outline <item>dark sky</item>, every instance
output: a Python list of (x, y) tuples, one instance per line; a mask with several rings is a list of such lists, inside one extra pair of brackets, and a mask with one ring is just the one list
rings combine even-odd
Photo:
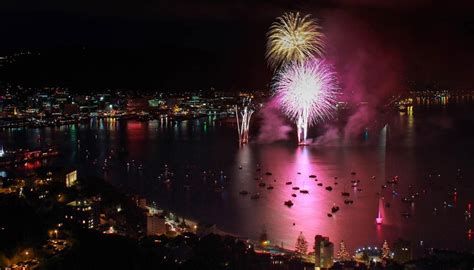
[(265, 34), (273, 19), (286, 11), (309, 13), (318, 18), (328, 39), (327, 58), (333, 62), (340, 76), (341, 84), (346, 91), (367, 92), (388, 92), (406, 87), (408, 82), (452, 88), (467, 88), (472, 86), (474, 52), (474, 5), (467, 1), (388, 0), (326, 0), (298, 1), (242, 0), (234, 1), (212, 0), (202, 1), (102, 0), (45, 0), (41, 1), (7, 0), (0, 3), (0, 50), (5, 54), (25, 49), (41, 52), (41, 57), (25, 60), (1, 72), (0, 79), (40, 85), (57, 84), (74, 87), (92, 88), (96, 87), (155, 88), (174, 90), (209, 88), (238, 89), (245, 88), (258, 89), (267, 88), (272, 74), (264, 59)]

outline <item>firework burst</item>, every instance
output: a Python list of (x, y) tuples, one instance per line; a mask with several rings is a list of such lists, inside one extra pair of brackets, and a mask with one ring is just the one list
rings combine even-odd
[(314, 55), (321, 55), (324, 47), (324, 36), (321, 32), (321, 28), (316, 21), (311, 19), (309, 14), (301, 18), (299, 12), (295, 13), (289, 12), (280, 17), (277, 18), (277, 21), (272, 24), (267, 35), (266, 57), (270, 66), (276, 69), (277, 68), (282, 65), (294, 61), (301, 62)]
[(281, 70), (276, 76), (273, 87), (276, 97), (278, 98), (283, 111), (288, 117), (296, 122), (298, 133), (298, 143), (303, 145), (306, 140), (307, 134), (307, 129), (311, 124), (329, 119), (333, 114), (335, 107), (335, 97), (338, 90), (336, 76), (326, 61), (313, 58), (303, 62), (295, 62), (288, 65)]

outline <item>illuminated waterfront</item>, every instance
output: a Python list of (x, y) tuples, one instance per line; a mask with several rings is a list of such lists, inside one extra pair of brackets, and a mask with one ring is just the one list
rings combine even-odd
[[(296, 147), (293, 140), (264, 144), (251, 139), (248, 145), (241, 147), (236, 143), (235, 126), (221, 124), (209, 118), (178, 123), (93, 120), (90, 124), (57, 128), (6, 130), (0, 134), (4, 148), (32, 147), (53, 142), (63, 156), (52, 161), (53, 166), (78, 166), (79, 175), (99, 175), (119, 186), (144, 195), (156, 201), (159, 206), (197, 220), (215, 223), (224, 231), (257, 240), (264, 225), (272, 242), (292, 249), (296, 238), (301, 230), (312, 243), (312, 236), (318, 234), (328, 235), (335, 243), (343, 239), (351, 251), (362, 245), (380, 245), (385, 239), (393, 241), (400, 237), (429, 246), (436, 246), (460, 249), (472, 249), (473, 245), (467, 234), (468, 229), (473, 227), (472, 219), (464, 219), (467, 204), (474, 201), (472, 186), (473, 168), (472, 119), (466, 107), (449, 107), (414, 108), (413, 113), (395, 114), (389, 117), (388, 129), (369, 130), (365, 140), (355, 139), (343, 144), (334, 143), (304, 147)], [(382, 226), (375, 225), (379, 196), (380, 191), (391, 208), (384, 208), (384, 221)], [(175, 174), (170, 185), (165, 185), (159, 177), (166, 163)], [(417, 192), (421, 193), (413, 205), (402, 202), (402, 198)], [(380, 187), (397, 175), (400, 183), (394, 187), (394, 195), (390, 184), (384, 191)], [(345, 187), (354, 201), (354, 205), (345, 205), (341, 194)], [(251, 194), (260, 193), (260, 200), (253, 200), (238, 193), (245, 189)], [(332, 218), (327, 216), (334, 203), (341, 208)], [(104, 160), (110, 155), (113, 151), (109, 169), (103, 170)], [(303, 194), (291, 188), (295, 186), (308, 190), (310, 194)], [(293, 207), (287, 208), (282, 202), (291, 199), (294, 203)], [(351, 180), (361, 180), (358, 187), (352, 189)], [(215, 187), (222, 184), (225, 189), (221, 192), (216, 191)], [(458, 168), (464, 178), (458, 180)], [(208, 178), (203, 180), (203, 170), (207, 172)], [(259, 182), (266, 182), (266, 187), (259, 187)], [(308, 177), (314, 173), (319, 181)], [(327, 186), (333, 187), (332, 191), (325, 190)], [(266, 189), (270, 184), (274, 190)], [(456, 187), (457, 197), (452, 189)], [(403, 217), (404, 212), (411, 217)], [(293, 185), (286, 185), (289, 180)], [(262, 177), (263, 181), (254, 179)]]

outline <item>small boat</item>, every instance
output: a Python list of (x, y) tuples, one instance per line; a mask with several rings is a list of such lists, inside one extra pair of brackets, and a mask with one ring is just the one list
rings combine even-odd
[(329, 191), (332, 191), (334, 189), (330, 186), (327, 186), (325, 189)]
[(333, 206), (331, 209), (332, 214), (333, 213), (337, 213), (335, 212), (339, 211), (339, 207), (337, 206)]
[(286, 182), (286, 185), (292, 185), (292, 182)]
[(359, 192), (363, 190), (361, 188), (357, 188), (357, 192), (358, 190)]
[(259, 193), (255, 193), (257, 194), (253, 194), (250, 198), (253, 200), (256, 200), (260, 198), (260, 194)]
[(350, 193), (348, 192), (341, 192), (341, 195), (346, 197), (350, 196)]
[(294, 187), (291, 189), (295, 190), (299, 190), (301, 188), (297, 187)]
[(354, 171), (350, 173), (352, 174), (351, 175), (355, 176), (356, 174), (356, 172)]
[(293, 202), (290, 200), (286, 201), (285, 200), (284, 204), (289, 207), (292, 207), (293, 206)]
[(408, 218), (412, 216), (408, 213), (406, 212), (401, 215), (405, 218)]
[(324, 185), (321, 183), (316, 184), (319, 186), (320, 186)]
[(347, 199), (343, 201), (345, 202), (343, 203), (350, 205), (348, 204), (353, 204), (353, 200)]
[(290, 195), (293, 197), (297, 197), (297, 195), (295, 194)]
[(248, 191), (244, 190), (243, 190), (238, 193), (241, 195), (248, 195)]
[(334, 182), (334, 185), (338, 185), (338, 182)]
[(239, 166), (240, 171), (242, 168), (242, 166)]
[(306, 194), (310, 193), (308, 192), (310, 191), (303, 189), (299, 191), (301, 192), (300, 193)]
[(391, 204), (389, 203), (385, 203), (385, 207), (390, 208)]
[(333, 215), (330, 213), (327, 214), (328, 217), (332, 217)]
[(267, 190), (273, 190), (275, 188), (273, 186), (269, 186), (268, 185)]
[(267, 185), (265, 183), (261, 182), (260, 184), (259, 182), (259, 187), (264, 187)]
[(273, 174), (270, 172), (266, 172), (265, 175), (270, 176)]
[(301, 175), (301, 172), (297, 172), (298, 175)]
[(317, 176), (313, 174), (308, 176), (310, 177), (308, 178), (317, 178)]

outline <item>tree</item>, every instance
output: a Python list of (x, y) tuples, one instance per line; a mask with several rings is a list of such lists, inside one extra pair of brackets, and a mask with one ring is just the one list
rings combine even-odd
[(390, 251), (389, 246), (387, 241), (385, 240), (382, 247), (382, 259), (389, 259), (391, 258), (390, 253)]
[(341, 241), (339, 247), (339, 249), (336, 255), (336, 259), (339, 261), (349, 261), (351, 259), (350, 255), (345, 246), (345, 245), (344, 241)]
[(302, 232), (300, 232), (300, 234), (297, 239), (295, 247), (295, 251), (298, 256), (301, 257), (307, 254), (308, 244)]

